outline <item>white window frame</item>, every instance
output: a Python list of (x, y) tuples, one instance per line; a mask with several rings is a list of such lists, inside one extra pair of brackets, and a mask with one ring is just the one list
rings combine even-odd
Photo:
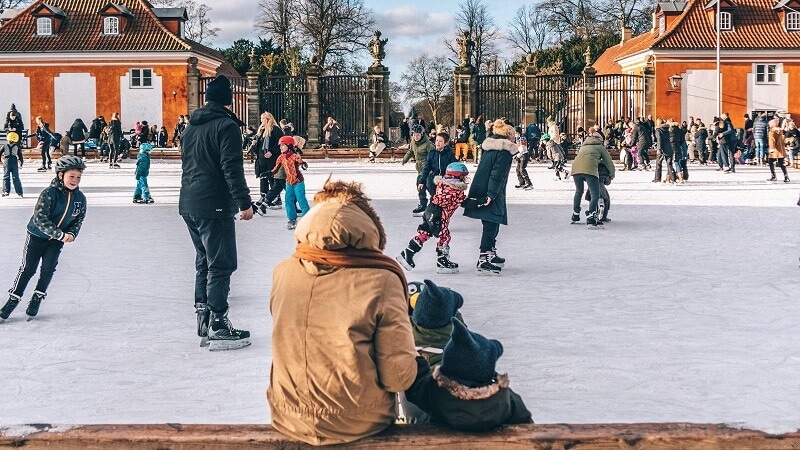
[(760, 85), (765, 84), (779, 84), (780, 82), (778, 75), (778, 64), (755, 64), (755, 83)]
[(38, 17), (36, 20), (36, 34), (39, 36), (53, 36), (53, 25), (52, 18), (48, 17)]
[(130, 88), (137, 89), (152, 89), (153, 87), (152, 81), (153, 77), (153, 70), (149, 68), (131, 68), (130, 71)]
[(666, 30), (666, 19), (664, 15), (663, 15), (658, 18), (659, 27), (659, 35), (663, 34)]
[(120, 35), (120, 18), (113, 16), (103, 17), (103, 35)]
[(719, 18), (719, 27), (720, 31), (729, 31), (733, 29), (732, 16), (730, 12), (725, 11), (721, 11)]
[(794, 11), (787, 11), (785, 18), (785, 26), (787, 31), (795, 31), (800, 30), (800, 12)]

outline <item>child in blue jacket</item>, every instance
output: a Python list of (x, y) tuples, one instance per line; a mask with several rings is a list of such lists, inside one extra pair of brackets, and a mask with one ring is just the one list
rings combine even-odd
[(135, 176), (137, 181), (137, 185), (134, 194), (133, 203), (144, 204), (152, 204), (154, 201), (150, 194), (147, 178), (149, 174), (150, 164), (150, 154), (152, 150), (152, 145), (146, 142), (140, 144), (137, 160)]

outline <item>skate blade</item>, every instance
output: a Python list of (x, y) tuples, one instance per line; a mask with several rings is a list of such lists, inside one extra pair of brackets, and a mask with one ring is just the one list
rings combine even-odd
[(477, 270), (477, 275), (482, 276), (499, 276), (502, 274), (499, 272), (484, 270)]
[(454, 274), (459, 273), (459, 269), (457, 268), (452, 269), (446, 268), (437, 268), (436, 272), (439, 274)]
[(425, 214), (421, 212), (422, 213), (412, 213), (412, 216), (415, 217), (421, 217)]
[(243, 348), (251, 344), (249, 337), (244, 339), (232, 340), (209, 340), (209, 351), (225, 351), (238, 349)]
[(30, 322), (34, 320), (36, 316), (27, 316), (26, 322)]
[(408, 264), (403, 257), (395, 257), (396, 260), (405, 270), (410, 271), (414, 268)]

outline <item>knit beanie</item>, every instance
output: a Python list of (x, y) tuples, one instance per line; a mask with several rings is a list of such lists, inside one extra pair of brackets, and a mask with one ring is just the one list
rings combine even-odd
[(232, 99), (233, 95), (230, 81), (224, 75), (220, 75), (207, 84), (205, 94), (206, 101), (212, 101), (227, 106), (233, 103)]
[(477, 333), (469, 331), (465, 325), (457, 319), (451, 319), (453, 325), (450, 339), (443, 351), (440, 369), (441, 373), (454, 380), (472, 387), (482, 386), (490, 384), (494, 381), (496, 375), (495, 366), (497, 361), (503, 352), (502, 344), (496, 340), (486, 338)]
[(434, 329), (446, 326), (455, 315), (457, 311), (463, 304), (463, 297), (458, 293), (447, 288), (437, 286), (430, 280), (424, 280), (424, 287), (416, 301), (412, 315), (412, 321), (418, 326), (429, 329)]

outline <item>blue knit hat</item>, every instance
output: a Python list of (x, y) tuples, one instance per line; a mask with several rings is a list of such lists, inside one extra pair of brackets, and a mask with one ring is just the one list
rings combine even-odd
[(423, 328), (434, 329), (446, 326), (455, 315), (457, 311), (463, 304), (463, 297), (458, 293), (447, 288), (439, 287), (430, 280), (424, 280), (425, 285), (416, 301), (412, 315), (412, 319), (415, 324)]
[(503, 352), (502, 344), (496, 340), (486, 338), (477, 333), (469, 331), (465, 325), (454, 317), (451, 321), (453, 325), (450, 339), (443, 351), (440, 369), (441, 373), (454, 380), (473, 387), (491, 384), (496, 377), (495, 364)]
[(220, 75), (207, 84), (205, 92), (205, 100), (219, 103), (225, 106), (231, 105), (233, 102), (232, 98), (233, 96), (230, 81), (224, 75)]

